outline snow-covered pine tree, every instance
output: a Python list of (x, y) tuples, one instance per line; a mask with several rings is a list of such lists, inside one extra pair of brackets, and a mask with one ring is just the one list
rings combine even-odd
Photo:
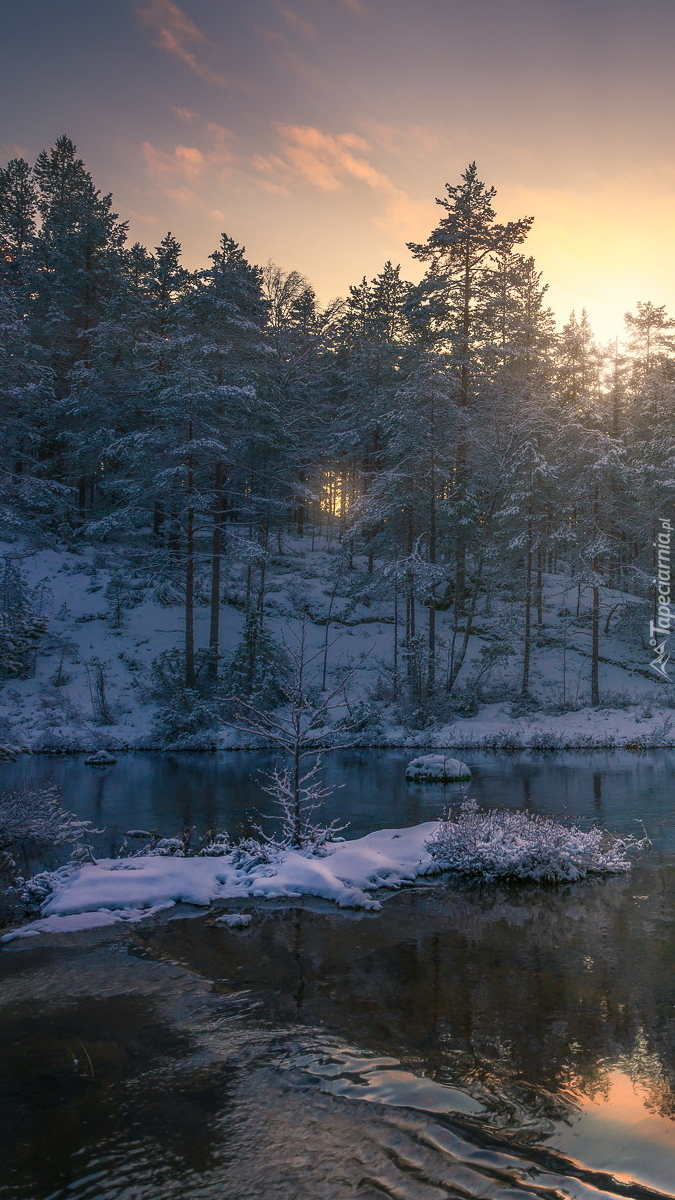
[(424, 243), (407, 243), (415, 258), (430, 264), (424, 279), (411, 293), (409, 306), (411, 321), (419, 327), (420, 333), (448, 357), (456, 379), (456, 402), (460, 416), (456, 447), (456, 563), (455, 602), (459, 615), (464, 611), (466, 588), (466, 559), (470, 520), (465, 501), (470, 475), (468, 419), (479, 385), (482, 348), (499, 333), (486, 326), (486, 292), (492, 285), (495, 257), (509, 252), (527, 237), (533, 217), (503, 224), (497, 222), (493, 201), (497, 192), (478, 178), (476, 163), (471, 162), (457, 185), (446, 184), (446, 196), (436, 200), (446, 213)]
[(34, 335), (49, 353), (56, 395), (51, 429), (46, 431), (53, 471), (64, 482), (76, 484), (79, 511), (86, 512), (98, 447), (92, 447), (92, 454), (84, 455), (78, 441), (71, 461), (69, 435), (77, 430), (77, 420), (70, 414), (69, 401), (78, 364), (88, 364), (91, 356), (91, 335), (101, 319), (119, 280), (127, 228), (112, 210), (112, 196), (100, 194), (71, 140), (62, 135), (49, 152), (41, 152), (32, 171), (37, 188), (37, 206), (41, 221), (32, 252), (31, 318)]

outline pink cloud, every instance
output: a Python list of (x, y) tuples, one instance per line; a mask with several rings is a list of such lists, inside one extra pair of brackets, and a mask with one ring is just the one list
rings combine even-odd
[(174, 178), (187, 183), (194, 183), (205, 175), (209, 169), (228, 167), (237, 160), (232, 148), (233, 136), (229, 130), (214, 122), (207, 122), (199, 131), (203, 147), (178, 145), (168, 152), (154, 146), (149, 142), (143, 142), (141, 148), (148, 175), (156, 182), (162, 185)]
[(173, 106), (173, 113), (182, 121), (189, 122), (195, 119), (198, 114), (189, 110), (179, 107)]
[(276, 128), (282, 142), (283, 162), (308, 182), (321, 190), (332, 191), (341, 189), (349, 178), (357, 180), (376, 190), (388, 190), (394, 186), (387, 176), (372, 165), (364, 155), (369, 149), (368, 143), (362, 138), (352, 133), (328, 134), (313, 126), (295, 126), (278, 124)]
[(297, 12), (279, 3), (276, 7), (290, 26), (307, 37), (313, 37), (317, 34), (314, 26)]
[(145, 6), (137, 8), (137, 13), (144, 22), (156, 30), (155, 44), (180, 60), (201, 78), (211, 83), (227, 86), (229, 81), (220, 73), (214, 70), (194, 53), (190, 46), (213, 47), (213, 44), (202, 31), (173, 0), (149, 0)]
[(177, 176), (188, 181), (194, 181), (202, 174), (205, 164), (204, 154), (197, 147), (176, 146), (173, 152), (169, 154), (155, 148), (149, 142), (143, 142), (142, 149), (148, 172), (152, 178), (156, 179), (168, 176)]
[(262, 178), (262, 185), (267, 190), (282, 188), (287, 191), (300, 182), (307, 183), (325, 193), (337, 192), (359, 183), (380, 196), (382, 205), (375, 222), (381, 228), (407, 231), (418, 224), (421, 205), (411, 199), (386, 173), (375, 166), (368, 156), (371, 148), (365, 139), (353, 133), (331, 134), (312, 126), (296, 126), (277, 124), (276, 130), (280, 139), (280, 153), (267, 156), (257, 155), (249, 161)]

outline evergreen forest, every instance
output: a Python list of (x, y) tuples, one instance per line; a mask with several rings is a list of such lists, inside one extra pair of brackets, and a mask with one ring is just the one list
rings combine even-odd
[[(180, 637), (154, 673), (168, 672), (190, 708), (233, 690), (273, 707), (277, 643), (269, 627), (271, 565), (289, 550), (331, 548), (334, 563), (319, 624), (327, 646), (345, 595), (372, 609), (393, 629), (388, 661), (381, 664), (380, 696), (399, 705), (404, 720), (420, 726), (451, 709), (469, 714), (498, 685), (514, 705), (537, 704), (536, 668), (543, 649), (576, 625), (586, 639), (581, 697), (593, 708), (609, 702), (601, 673), (609, 638), (620, 634), (650, 676), (650, 639), (659, 615), (659, 535), (668, 525), (675, 485), (675, 324), (663, 306), (638, 299), (617, 341), (599, 345), (582, 306), (559, 328), (547, 303), (547, 286), (526, 245), (533, 217), (498, 221), (495, 189), (482, 181), (474, 162), (438, 198), (438, 223), (424, 242), (407, 244), (423, 273), (420, 283), (409, 283), (392, 261), (324, 306), (301, 272), (252, 263), (230, 230), (200, 270), (187, 270), (172, 232), (152, 249), (130, 242), (110, 196), (100, 192), (70, 139), (63, 136), (32, 165), (16, 158), (0, 171), (0, 506), (4, 561), (0, 676), (7, 682), (29, 674), (47, 627), (22, 583), (21, 558), (31, 547), (102, 548), (118, 556), (119, 568), (110, 585), (120, 621), (136, 581), (144, 580), (180, 610)], [(235, 567), (242, 582), (235, 601), (244, 627), (235, 655), (223, 652), (223, 627), (232, 599), (225, 585)], [(553, 579), (564, 597), (552, 610), (547, 591)], [(664, 704), (669, 678), (651, 672)]]

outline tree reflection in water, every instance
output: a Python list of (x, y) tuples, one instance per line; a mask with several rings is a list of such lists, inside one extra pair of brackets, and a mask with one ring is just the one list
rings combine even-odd
[[(356, 916), (309, 909), (259, 908), (247, 932), (229, 932), (206, 921), (172, 922), (147, 935), (153, 949), (215, 979), (236, 978), (237, 984), (262, 991), (275, 1018), (318, 1024), (377, 1053), (392, 1055), (441, 1082), (464, 1086), (489, 1106), (494, 1119), (507, 1124), (559, 1120), (592, 1102), (616, 1093), (617, 1071), (638, 1086), (646, 1110), (667, 1117), (675, 1116), (675, 868), (637, 865), (631, 877), (557, 888), (471, 887), (454, 883), (389, 898), (380, 914)], [(648, 872), (650, 897), (641, 893)]]

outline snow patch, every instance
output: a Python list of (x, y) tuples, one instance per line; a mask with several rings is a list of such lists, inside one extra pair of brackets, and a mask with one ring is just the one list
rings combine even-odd
[(43, 918), (5, 934), (0, 940), (6, 943), (16, 939), (36, 936), (42, 933), (67, 933), (112, 925), (119, 922), (133, 923), (147, 918), (162, 910), (173, 906), (173, 902), (147, 907), (127, 908), (114, 911), (106, 908), (63, 916), (55, 915)]

